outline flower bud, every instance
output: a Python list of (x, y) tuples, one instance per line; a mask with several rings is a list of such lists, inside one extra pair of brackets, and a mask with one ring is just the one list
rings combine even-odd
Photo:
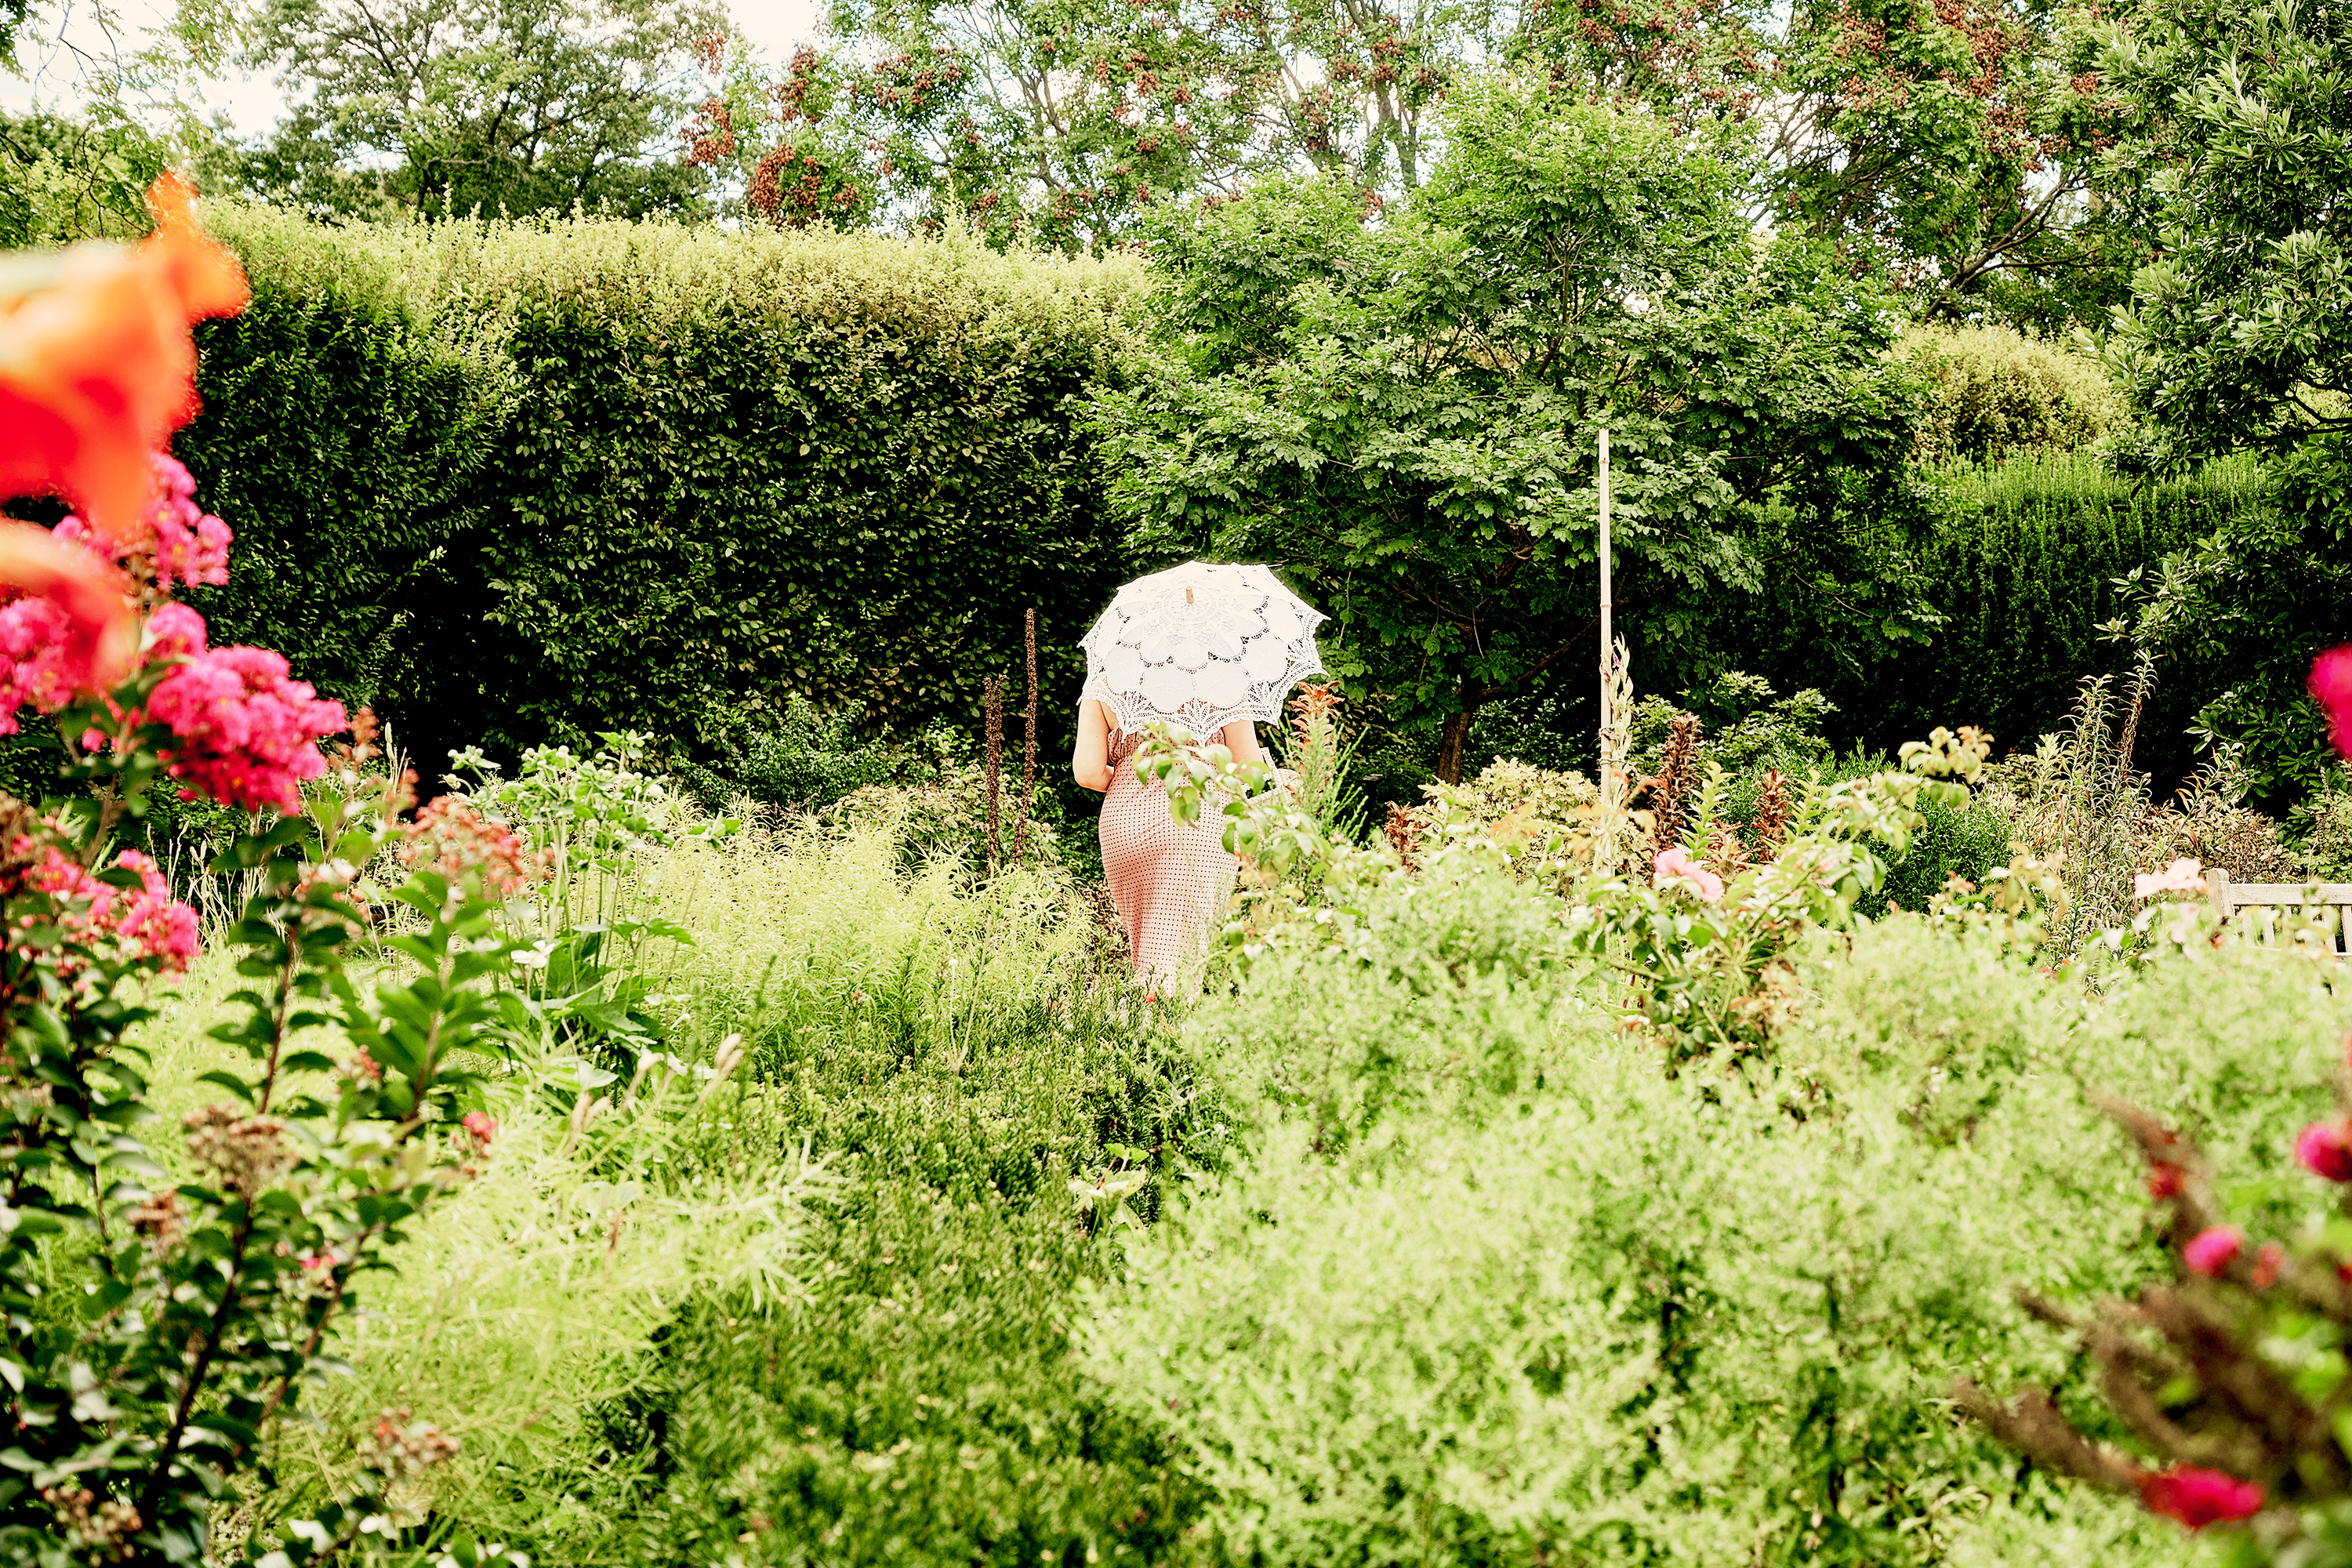
[(2184, 1262), (2192, 1272), (2207, 1278), (2219, 1278), (2243, 1251), (2244, 1234), (2235, 1226), (2217, 1226), (2204, 1230), (2188, 1243), (2183, 1250)]
[(2303, 1131), (2294, 1144), (2294, 1156), (2298, 1163), (2323, 1179), (2337, 1183), (2352, 1182), (2352, 1130), (2341, 1121), (2313, 1122)]

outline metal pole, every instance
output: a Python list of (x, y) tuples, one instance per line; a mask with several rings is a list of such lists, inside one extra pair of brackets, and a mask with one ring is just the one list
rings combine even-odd
[(1598, 458), (1599, 511), (1598, 550), (1600, 582), (1600, 730), (1605, 740), (1611, 725), (1612, 657), (1613, 651), (1610, 438), (1610, 432), (1605, 426), (1599, 430)]

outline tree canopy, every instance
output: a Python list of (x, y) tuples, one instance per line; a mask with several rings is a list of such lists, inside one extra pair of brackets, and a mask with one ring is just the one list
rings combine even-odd
[(381, 207), (519, 215), (584, 207), (634, 215), (677, 208), (692, 199), (701, 177), (673, 156), (676, 131), (688, 113), (695, 38), (720, 28), (724, 13), (708, 0), (265, 0), (248, 26), (248, 62), (277, 70), (293, 108), (278, 132), (246, 160), (245, 179), (258, 191), (320, 211), (364, 213)]
[(1899, 461), (1908, 432), (1912, 388), (1884, 353), (1901, 320), (1883, 293), (1824, 266), (1802, 236), (1759, 239), (1740, 211), (1738, 139), (1683, 138), (1649, 113), (1590, 105), (1522, 78), (1468, 84), (1452, 100), (1447, 152), (1423, 188), (1368, 226), (1359, 191), (1327, 179), (1274, 186), (1152, 230), (1163, 278), (1156, 368), (1099, 407), (1118, 493), (1144, 549), (1173, 556), (1202, 551), (1280, 562), (1307, 578), (1337, 623), (1332, 663), (1399, 724), (1441, 726), (1440, 776), (1455, 777), (1476, 709), (1595, 655), (1597, 429), (1612, 428), (1621, 602), (1668, 639), (1700, 596), (1755, 587), (1762, 564), (1746, 529), (1757, 502), (1781, 489), (1828, 521), (1844, 467)]

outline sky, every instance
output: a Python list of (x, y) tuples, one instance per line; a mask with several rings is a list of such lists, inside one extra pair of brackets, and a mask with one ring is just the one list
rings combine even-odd
[[(0, 73), (0, 111), (22, 113), (35, 108), (72, 109), (84, 100), (83, 82), (90, 62), (134, 53), (147, 42), (149, 32), (169, 24), (179, 0), (106, 0), (111, 28), (102, 21), (95, 0), (37, 0), (35, 14), (17, 41), (17, 57), (24, 77)], [(283, 97), (269, 76), (247, 74), (234, 68), (193, 84), (194, 107), (201, 120), (225, 110), (240, 137), (257, 137), (271, 129), (284, 114)], [(776, 64), (788, 59), (795, 46), (814, 40), (823, 14), (823, 0), (734, 0), (729, 8), (740, 37)]]

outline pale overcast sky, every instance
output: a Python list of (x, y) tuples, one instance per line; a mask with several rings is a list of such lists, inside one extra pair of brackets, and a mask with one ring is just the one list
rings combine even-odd
[[(34, 107), (69, 108), (79, 100), (89, 60), (110, 58), (118, 49), (126, 56), (144, 46), (148, 32), (167, 23), (177, 8), (177, 0), (109, 0), (110, 31), (91, 0), (66, 0), (63, 12), (53, 3), (37, 5), (35, 17), (18, 39), (17, 54), (25, 77), (0, 72), (0, 110), (19, 114)], [(788, 58), (795, 46), (814, 39), (822, 16), (824, 0), (736, 0), (729, 6), (740, 36), (777, 65)], [(282, 99), (272, 79), (253, 76), (233, 70), (197, 85), (200, 119), (226, 110), (241, 136), (256, 136), (270, 129), (282, 115)]]

